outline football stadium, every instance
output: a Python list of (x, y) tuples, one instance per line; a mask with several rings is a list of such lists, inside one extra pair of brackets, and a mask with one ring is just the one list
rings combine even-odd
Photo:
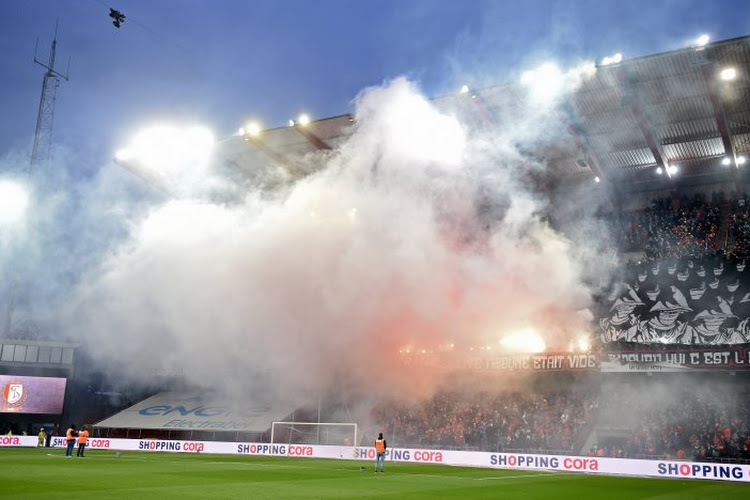
[[(145, 191), (149, 207), (84, 283), (71, 290), (58, 316), (96, 334), (95, 343), (71, 334), (65, 341), (36, 329), (23, 296), (24, 268), (4, 275), (3, 291), (12, 294), (0, 343), (0, 476), (6, 498), (173, 498), (184, 497), (313, 498), (738, 498), (748, 493), (750, 467), (750, 36), (714, 41), (703, 39), (675, 50), (632, 58), (615, 55), (565, 68), (546, 63), (496, 85), (459, 87), (449, 94), (426, 98), (412, 81), (402, 77), (362, 91), (351, 114), (319, 118), (302, 115), (275, 129), (249, 121), (236, 134), (216, 140), (202, 127), (157, 126), (135, 133), (114, 156), (117, 169)], [(376, 456), (385, 454), (384, 470), (377, 473)]]

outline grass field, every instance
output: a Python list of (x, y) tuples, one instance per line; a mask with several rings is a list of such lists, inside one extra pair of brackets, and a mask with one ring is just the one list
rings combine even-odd
[(510, 471), (386, 462), (386, 474), (374, 473), (370, 462), (226, 455), (132, 452), (89, 450), (86, 458), (65, 458), (63, 449), (2, 448), (0, 452), (0, 498), (147, 499), (198, 498), (398, 498), (589, 499), (737, 499), (750, 497), (750, 484), (705, 481), (591, 476), (533, 471)]

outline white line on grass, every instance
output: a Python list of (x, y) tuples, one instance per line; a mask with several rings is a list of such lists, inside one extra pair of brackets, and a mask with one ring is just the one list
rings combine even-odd
[[(500, 481), (518, 479), (545, 477), (559, 477), (569, 475), (550, 471), (542, 471), (538, 473), (530, 474), (500, 476), (474, 477), (457, 476), (448, 474), (434, 474), (399, 472), (391, 471), (386, 475), (432, 477), (446, 479), (452, 479), (476, 481)], [(207, 459), (193, 463), (204, 465), (218, 465), (237, 466), (244, 469), (261, 468), (296, 469), (320, 469), (320, 467), (312, 465), (269, 463), (260, 463), (217, 460)], [(123, 460), (131, 462), (152, 462), (152, 459), (130, 455), (126, 458), (119, 456), (95, 455), (96, 460)], [(338, 467), (329, 469), (331, 470), (355, 472), (365, 474), (371, 471), (352, 468), (342, 468)], [(189, 463), (182, 460), (166, 460), (160, 459), (158, 463), (173, 464), (184, 464)], [(58, 458), (66, 458), (62, 455), (48, 453), (47, 456)]]

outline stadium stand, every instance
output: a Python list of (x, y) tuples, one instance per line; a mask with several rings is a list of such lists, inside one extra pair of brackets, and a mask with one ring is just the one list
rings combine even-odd
[[(366, 436), (385, 431), (390, 446), (568, 454), (642, 458), (662, 457), (722, 461), (748, 460), (750, 445), (750, 394), (746, 388), (750, 363), (750, 198), (750, 178), (740, 159), (750, 152), (750, 79), (717, 85), (715, 72), (730, 63), (750, 74), (750, 37), (717, 42), (699, 51), (692, 48), (626, 61), (600, 70), (568, 100), (560, 129), (569, 131), (568, 143), (528, 153), (535, 162), (543, 158), (561, 189), (575, 189), (597, 178), (616, 187), (605, 218), (622, 264), (616, 280), (603, 286), (594, 316), (595, 343), (585, 355), (592, 357), (579, 380), (560, 376), (560, 372), (575, 371), (572, 364), (532, 376), (561, 382), (515, 389), (498, 383), (496, 388), (477, 391), (446, 389), (418, 401), (385, 400), (375, 404)], [(275, 187), (309, 175), (299, 160), (342, 143), (350, 132), (354, 117), (347, 115), (312, 122), (303, 129), (298, 125), (265, 131), (262, 137), (238, 136), (224, 141), (217, 158), (236, 181), (236, 194), (241, 197), (249, 183)], [(196, 438), (194, 431), (166, 430), (114, 415), (125, 409), (147, 410), (157, 390), (139, 397), (137, 406), (120, 400), (87, 408), (86, 423), (112, 416), (97, 429), (108, 437)], [(272, 419), (293, 419), (291, 406), (231, 432), (203, 432), (199, 439), (266, 439)], [(474, 92), (470, 110), (482, 109), (484, 118), (498, 116), (515, 91), (505, 86)], [(440, 109), (466, 111), (465, 96), (447, 96), (433, 101)], [(486, 364), (500, 367), (485, 378), (496, 377), (510, 366), (525, 369), (529, 356)], [(151, 405), (177, 407), (175, 418), (195, 405), (164, 403)], [(322, 418), (331, 421), (341, 408), (324, 406)], [(322, 415), (301, 411), (296, 418), (309, 422)], [(243, 176), (237, 166), (266, 166), (249, 170), (253, 176)], [(679, 176), (667, 173), (677, 163), (680, 167)], [(731, 96), (726, 96), (727, 85), (733, 85)]]

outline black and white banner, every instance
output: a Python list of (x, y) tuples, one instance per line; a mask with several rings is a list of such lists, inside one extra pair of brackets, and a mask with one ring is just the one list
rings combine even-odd
[(624, 281), (618, 282), (603, 304), (599, 315), (600, 335), (603, 343), (622, 342), (649, 344), (714, 345), (734, 345), (750, 343), (750, 270), (746, 270), (746, 262), (726, 259), (699, 260), (683, 260), (676, 262), (655, 262), (631, 267)]

